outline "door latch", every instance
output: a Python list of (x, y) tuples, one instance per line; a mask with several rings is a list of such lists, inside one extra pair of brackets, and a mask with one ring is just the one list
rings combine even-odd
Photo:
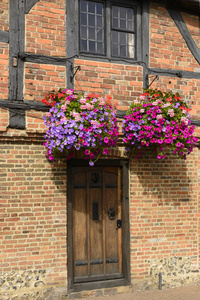
[(116, 229), (118, 229), (122, 227), (122, 220), (120, 219), (117, 220), (117, 225)]

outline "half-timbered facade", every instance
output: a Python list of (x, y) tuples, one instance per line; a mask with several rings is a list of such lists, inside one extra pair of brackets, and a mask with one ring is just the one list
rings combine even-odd
[(200, 56), (199, 5), (197, 1), (77, 0), (0, 0), (0, 229), (0, 299), (59, 299), (69, 297), (126, 292), (131, 290), (166, 288), (199, 283), (199, 264), (200, 168), (198, 147), (193, 151), (186, 161), (180, 161), (172, 153), (163, 161), (156, 160), (149, 151), (139, 160), (127, 157), (121, 141), (110, 156), (102, 157), (92, 168), (77, 155), (73, 160), (51, 163), (45, 157), (44, 140), (45, 126), (42, 118), (49, 109), (41, 101), (47, 92), (65, 87), (84, 92), (93, 92), (103, 95), (111, 94), (114, 102), (118, 103), (118, 120), (120, 125), (125, 111), (131, 102), (139, 96), (143, 89), (150, 86), (165, 91), (172, 90), (179, 93), (191, 109), (192, 124), (196, 125), (195, 135), (200, 138)]

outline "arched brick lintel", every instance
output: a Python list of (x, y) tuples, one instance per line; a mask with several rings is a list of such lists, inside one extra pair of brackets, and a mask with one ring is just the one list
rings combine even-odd
[(40, 1), (41, 0), (26, 0), (25, 3), (25, 13), (28, 14), (32, 8), (36, 3)]

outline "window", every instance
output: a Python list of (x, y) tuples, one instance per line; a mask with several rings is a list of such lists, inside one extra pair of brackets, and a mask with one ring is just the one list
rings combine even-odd
[(136, 59), (137, 55), (136, 38), (137, 40), (137, 6), (132, 3), (136, 2), (128, 2), (124, 1), (124, 4), (117, 4), (120, 2), (111, 2), (110, 0), (100, 1), (80, 0), (79, 13), (80, 13), (79, 20), (80, 37), (79, 42), (79, 51), (84, 54), (99, 55), (108, 57), (112, 57)]

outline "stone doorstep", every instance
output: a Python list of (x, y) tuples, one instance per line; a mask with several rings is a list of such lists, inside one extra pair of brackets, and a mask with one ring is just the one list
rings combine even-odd
[(80, 292), (73, 292), (69, 294), (67, 298), (70, 299), (83, 298), (90, 297), (94, 297), (110, 295), (114, 295), (122, 293), (129, 293), (131, 290), (131, 286), (121, 286), (119, 287), (107, 288), (95, 290), (84, 290)]

